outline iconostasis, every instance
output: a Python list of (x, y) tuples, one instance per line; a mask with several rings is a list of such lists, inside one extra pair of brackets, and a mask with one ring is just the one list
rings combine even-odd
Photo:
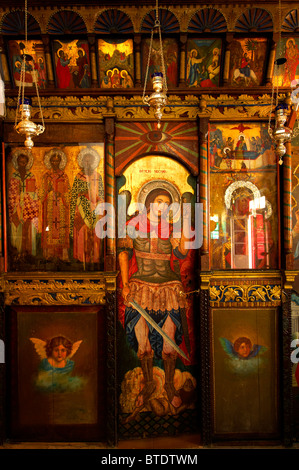
[[(108, 440), (112, 445), (119, 439), (199, 433), (204, 444), (221, 439), (290, 439), (289, 425), (299, 418), (299, 406), (293, 417), (286, 413), (292, 387), (296, 406), (298, 384), (295, 364), (281, 360), (281, 350), (287, 357), (290, 340), (299, 336), (296, 320), (299, 288), (283, 280), (299, 271), (298, 184), (299, 153), (296, 139), (288, 147), (284, 166), (280, 166), (268, 131), (274, 58), (280, 52), (275, 50), (272, 14), (262, 8), (249, 8), (230, 17), (219, 9), (192, 7), (187, 18), (173, 7), (159, 9), (169, 97), (159, 130), (153, 114), (142, 102), (142, 89), (148, 68), (147, 92), (151, 92), (150, 75), (162, 69), (157, 60), (158, 41), (153, 39), (153, 57), (149, 61), (150, 33), (155, 21), (154, 9), (138, 16), (136, 8), (123, 6), (121, 10), (109, 8), (87, 16), (87, 9), (53, 11), (45, 16), (29, 14), (29, 39), (25, 47), (17, 25), (23, 21), (21, 12), (2, 13), (2, 72), (7, 91), (7, 114), (3, 124), (2, 235), (1, 258), (3, 309), (9, 351), (7, 389), (11, 389), (7, 412), (6, 437), (21, 439), (39, 437), (45, 440)], [(26, 52), (25, 89), (32, 96), (37, 81), (45, 113), (46, 131), (29, 151), (13, 130), (17, 89), (20, 79), (21, 56)], [(284, 11), (282, 48), (287, 60), (284, 69), (276, 71), (274, 84), (281, 86), (280, 99), (289, 103), (292, 83), (298, 79), (299, 47), (295, 10)], [(163, 214), (151, 212), (151, 204), (158, 200), (163, 203)], [(197, 230), (202, 241), (185, 249)], [(184, 215), (190, 220), (188, 238), (183, 229)], [(287, 184), (290, 156), (293, 185)], [(33, 103), (33, 120), (41, 117)], [(287, 245), (292, 263), (284, 261)], [(291, 329), (290, 292), (293, 293)], [(155, 323), (145, 321), (144, 311)], [(105, 202), (107, 214), (99, 210)], [(157, 326), (167, 335), (162, 339)], [(293, 367), (293, 383), (288, 381)]]

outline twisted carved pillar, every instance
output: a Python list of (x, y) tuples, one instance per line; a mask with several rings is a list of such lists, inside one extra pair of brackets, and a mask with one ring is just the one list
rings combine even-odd
[(117, 389), (116, 385), (117, 381), (116, 372), (116, 291), (106, 293), (107, 311), (107, 364), (107, 440), (109, 445), (114, 446), (117, 444)]
[(295, 273), (285, 273), (285, 283), (282, 298), (282, 318), (281, 323), (282, 335), (282, 400), (283, 404), (282, 417), (282, 422), (283, 442), (286, 447), (292, 446), (292, 378), (291, 345), (292, 334), (291, 333), (291, 303), (292, 281), (294, 281)]
[[(116, 201), (115, 178), (115, 160), (114, 156), (115, 152), (114, 140), (115, 134), (115, 122), (114, 117), (105, 117), (105, 133), (106, 137), (105, 148), (105, 201), (113, 206), (116, 211)], [(115, 271), (116, 267), (116, 232), (113, 238), (107, 238), (106, 243), (105, 270), (110, 271)], [(107, 107), (111, 112), (113, 104), (108, 103)], [(115, 231), (116, 231), (115, 218), (109, 223), (114, 224)]]
[(292, 237), (292, 174), (291, 151), (291, 144), (292, 143), (288, 142), (285, 144), (286, 148), (286, 153), (283, 158), (283, 183), (282, 187), (283, 201), (283, 241), (284, 245), (283, 248), (285, 263), (285, 269), (288, 270), (293, 269), (293, 262), (294, 258), (293, 254)]
[(200, 142), (200, 156), (199, 191), (199, 202), (203, 204), (203, 243), (201, 249), (201, 270), (210, 270), (209, 261), (209, 185), (208, 176), (209, 178), (208, 169), (208, 119), (200, 119), (200, 130), (199, 134)]
[(286, 152), (283, 157), (282, 174), (282, 195), (281, 199), (282, 205), (282, 229), (283, 243), (282, 250), (283, 262), (282, 267), (284, 270), (284, 286), (282, 298), (282, 322), (281, 326), (282, 334), (282, 391), (283, 409), (282, 413), (283, 429), (283, 441), (285, 446), (292, 446), (292, 378), (291, 345), (292, 336), (291, 319), (291, 298), (293, 283), (298, 272), (292, 271), (294, 267), (294, 260), (292, 238), (292, 173), (291, 150), (291, 142), (285, 142)]
[[(0, 362), (0, 445), (5, 438), (5, 408), (6, 410), (5, 403), (5, 379), (6, 375), (5, 370), (6, 365)], [(4, 300), (4, 296), (1, 292), (0, 297), (0, 339), (5, 343), (5, 317)]]
[(206, 277), (204, 273), (200, 273), (201, 278), (200, 301), (200, 352), (201, 374), (201, 397), (202, 423), (202, 430), (201, 428), (203, 444), (208, 446), (211, 442), (211, 435), (212, 431), (211, 422), (211, 380), (210, 373), (211, 375), (210, 352), (210, 316), (209, 293), (209, 276)]
[[(4, 209), (5, 205), (4, 190), (3, 183), (1, 183), (0, 188), (1, 186), (0, 197), (0, 224), (1, 222), (0, 231), (0, 274), (4, 273), (5, 269), (5, 260), (4, 256), (5, 252), (5, 248), (4, 248), (6, 241), (5, 243), (4, 230), (5, 232), (4, 217), (5, 212)], [(2, 163), (2, 174), (5, 174), (5, 146), (3, 141), (1, 145)], [(1, 121), (0, 128), (0, 135), (3, 136), (3, 121)]]

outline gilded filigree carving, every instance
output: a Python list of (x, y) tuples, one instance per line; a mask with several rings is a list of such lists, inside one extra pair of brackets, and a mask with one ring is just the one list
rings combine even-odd
[(32, 305), (75, 305), (106, 304), (106, 294), (116, 290), (116, 273), (110, 274), (106, 272), (104, 276), (102, 273), (86, 278), (82, 277), (74, 280), (65, 276), (57, 276), (47, 279), (44, 275), (42, 279), (35, 278), (21, 279), (16, 276), (10, 276), (2, 279), (1, 290), (4, 292), (5, 304)]
[[(222, 94), (215, 96), (203, 94), (199, 96), (187, 95), (183, 98), (177, 95), (169, 95), (168, 104), (164, 109), (164, 117), (169, 120), (185, 119), (194, 120), (198, 117), (208, 117), (215, 120), (235, 120), (255, 118), (263, 119), (268, 116), (271, 109), (271, 97), (268, 93), (258, 97), (249, 95), (231, 96), (227, 94)], [(95, 97), (86, 96), (80, 97), (70, 96), (64, 97), (53, 96), (41, 98), (41, 104), (45, 121), (52, 121), (60, 120), (69, 121), (101, 121), (106, 116), (111, 114), (111, 106), (105, 97)], [(117, 120), (146, 120), (150, 119), (155, 120), (153, 110), (143, 104), (141, 96), (126, 97), (122, 96), (114, 96), (114, 114)], [(16, 98), (7, 97), (7, 111), (6, 120), (15, 121)], [(33, 98), (32, 109), (34, 120), (40, 118), (37, 100)], [(284, 100), (287, 95), (281, 94), (278, 99)]]
[(35, 294), (22, 294), (16, 295), (9, 292), (5, 296), (5, 304), (10, 305), (49, 305), (47, 306), (56, 305), (93, 305), (97, 304), (101, 305), (106, 303), (105, 298), (105, 293), (89, 295), (85, 296), (76, 294), (64, 294), (60, 293), (56, 294), (45, 293)]
[(249, 303), (271, 302), (276, 304), (281, 301), (281, 287), (278, 285), (228, 285), (226, 286), (210, 286), (210, 301), (219, 303), (236, 302)]

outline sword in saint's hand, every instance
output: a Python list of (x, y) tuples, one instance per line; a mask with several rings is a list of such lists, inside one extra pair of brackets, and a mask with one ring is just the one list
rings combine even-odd
[(160, 333), (163, 338), (175, 349), (177, 353), (188, 361), (190, 362), (190, 360), (185, 354), (169, 336), (164, 332), (150, 316), (135, 300), (128, 300), (128, 304), (129, 302), (140, 314), (158, 333)]

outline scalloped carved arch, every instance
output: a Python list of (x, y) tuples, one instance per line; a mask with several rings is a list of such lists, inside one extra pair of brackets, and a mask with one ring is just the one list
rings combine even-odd
[(71, 10), (60, 10), (53, 14), (50, 19), (47, 28), (48, 34), (83, 34), (87, 32), (87, 29), (84, 21), (81, 16), (77, 13)]
[(294, 9), (289, 12), (284, 19), (282, 23), (282, 31), (288, 32), (295, 33), (299, 32), (299, 19), (298, 10)]
[[(14, 10), (16, 11), (10, 12), (3, 17), (1, 24), (1, 33), (4, 34), (21, 35), (25, 35), (25, 12), (22, 10)], [(29, 13), (27, 13), (27, 31), (28, 35), (33, 34), (41, 34), (41, 29), (36, 19)]]
[(259, 8), (252, 8), (246, 10), (238, 19), (235, 26), (235, 31), (246, 32), (265, 32), (273, 30), (273, 23), (272, 18), (270, 14), (267, 10)]
[(227, 31), (227, 24), (225, 19), (222, 13), (216, 9), (212, 8), (204, 8), (195, 13), (192, 17), (189, 23), (188, 28), (188, 32), (209, 32), (216, 33), (223, 32)]
[(119, 33), (124, 34), (133, 33), (134, 31), (133, 25), (131, 20), (127, 14), (120, 10), (114, 9), (110, 9), (106, 10), (99, 15), (96, 21), (94, 29), (96, 33), (97, 32), (104, 34), (110, 34)]
[[(158, 16), (160, 22), (161, 28), (162, 33), (175, 33), (180, 31), (180, 27), (179, 22), (176, 16), (170, 11), (166, 9), (159, 9)], [(153, 28), (155, 24), (156, 18), (156, 10), (151, 10), (143, 19), (141, 23), (141, 32), (150, 32)]]

